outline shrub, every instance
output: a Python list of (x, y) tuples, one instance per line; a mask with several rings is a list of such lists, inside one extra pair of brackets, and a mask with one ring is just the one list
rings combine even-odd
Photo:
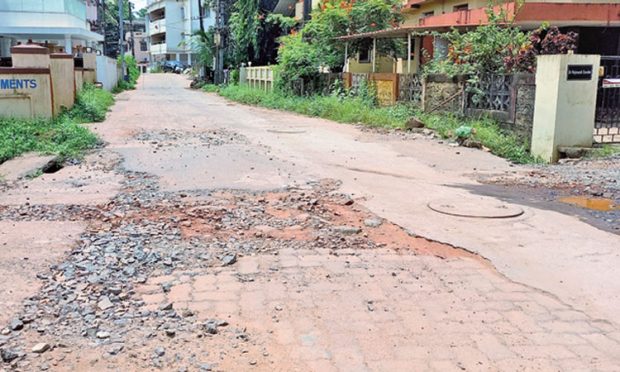
[(218, 92), (220, 88), (218, 85), (212, 84), (204, 84), (201, 89), (205, 91), (206, 92)]
[(104, 120), (108, 109), (114, 102), (114, 99), (112, 94), (103, 89), (98, 88), (91, 84), (86, 84), (77, 96), (73, 109), (68, 112), (69, 116), (75, 119), (79, 122), (100, 122)]
[(98, 141), (96, 136), (68, 115), (62, 115), (54, 120), (36, 119), (32, 120), (0, 118), (0, 163), (30, 151), (35, 151), (44, 153), (57, 154), (63, 158), (77, 157), (84, 151), (96, 145)]

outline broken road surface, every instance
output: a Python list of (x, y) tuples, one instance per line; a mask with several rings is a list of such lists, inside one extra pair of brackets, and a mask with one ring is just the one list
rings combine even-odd
[(0, 328), (0, 368), (24, 370), (318, 370), (616, 370), (620, 362), (620, 324), (615, 316), (620, 310), (620, 286), (613, 273), (620, 265), (618, 236), (598, 230), (570, 216), (470, 194), (463, 185), (475, 184), (472, 173), (512, 172), (507, 163), (481, 151), (453, 148), (423, 139), (409, 140), (321, 120), (233, 104), (217, 96), (187, 89), (188, 81), (178, 75), (146, 74), (136, 91), (123, 93), (106, 122), (92, 126), (108, 144), (85, 158), (82, 163), (3, 187), (0, 202), (2, 324)]

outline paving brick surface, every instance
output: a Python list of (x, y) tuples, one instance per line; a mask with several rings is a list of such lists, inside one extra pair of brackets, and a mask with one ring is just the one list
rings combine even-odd
[(341, 371), (387, 370), (394, 371), (428, 371), (496, 370), (509, 371), (540, 370), (617, 370), (620, 365), (620, 344), (616, 327), (575, 310), (546, 294), (510, 281), (470, 258), (441, 259), (382, 249), (333, 254), (328, 251), (316, 251), (283, 249), (275, 254), (241, 257), (235, 265), (204, 273), (178, 273), (175, 277), (153, 278), (146, 286), (170, 280), (176, 283), (164, 298), (145, 293), (142, 297), (152, 308), (171, 300), (177, 308), (188, 307), (204, 319), (216, 317), (229, 320), (233, 326), (246, 326), (249, 333), (262, 334), (265, 349), (280, 350), (287, 357), (286, 365), (298, 370)]

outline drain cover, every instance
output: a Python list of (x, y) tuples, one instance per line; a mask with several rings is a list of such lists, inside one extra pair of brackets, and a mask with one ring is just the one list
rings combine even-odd
[(304, 130), (290, 130), (272, 129), (268, 129), (267, 132), (281, 134), (301, 134), (307, 132)]
[(466, 199), (460, 198), (437, 200), (428, 203), (428, 207), (432, 210), (439, 213), (455, 216), (475, 218), (510, 218), (519, 216), (524, 213), (523, 209), (517, 206), (504, 203), (494, 199), (479, 197), (481, 198)]

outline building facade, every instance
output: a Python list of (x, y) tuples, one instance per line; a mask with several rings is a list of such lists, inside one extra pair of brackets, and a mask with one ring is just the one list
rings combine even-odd
[[(410, 38), (410, 55), (403, 58), (396, 58), (377, 55), (376, 60), (364, 59), (359, 56), (349, 59), (347, 66), (350, 72), (368, 72), (367, 70), (378, 72), (416, 72), (428, 59), (445, 55), (448, 49), (447, 41), (439, 36), (417, 36), (425, 32), (441, 33), (456, 29), (466, 32), (471, 29), (488, 22), (486, 11), (488, 4), (487, 0), (408, 0), (403, 7), (404, 22), (399, 28), (343, 37), (343, 41), (362, 38), (366, 38), (378, 40), (386, 38)], [(620, 2), (601, 0), (526, 0), (518, 2), (511, 0), (502, 2), (497, 8), (502, 7), (508, 17), (516, 25), (525, 30), (534, 30), (544, 23), (559, 27), (562, 32), (575, 31), (579, 36), (577, 53), (611, 55), (620, 55)], [(391, 59), (391, 63), (386, 63), (385, 58)]]
[(205, 30), (214, 24), (214, 16), (206, 6), (203, 10), (203, 14), (199, 14), (198, 0), (148, 0), (147, 5), (147, 24), (146, 31), (148, 35), (151, 64), (171, 60), (177, 60), (191, 65), (195, 59), (192, 49), (192, 36), (194, 32), (200, 29), (200, 22), (202, 22)]
[(50, 50), (60, 52), (75, 53), (84, 47), (97, 48), (99, 43), (103, 40), (103, 36), (91, 30), (91, 25), (87, 16), (87, 0), (11, 0), (7, 1), (0, 1), (0, 57), (10, 57), (10, 47), (16, 45), (30, 42), (47, 46)]

